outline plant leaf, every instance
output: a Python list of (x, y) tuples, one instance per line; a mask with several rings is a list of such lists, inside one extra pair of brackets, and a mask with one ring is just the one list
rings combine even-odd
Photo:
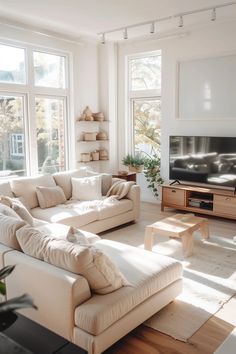
[(6, 287), (5, 283), (4, 283), (0, 281), (0, 294), (5, 295), (6, 295)]
[(15, 298), (13, 298), (5, 302), (0, 303), (0, 312), (12, 311), (23, 308), (30, 307), (37, 309), (37, 307), (33, 302), (33, 300), (30, 295), (26, 294), (23, 295)]
[(6, 277), (14, 270), (15, 266), (15, 265), (13, 266), (6, 266), (0, 270), (0, 280), (5, 278)]

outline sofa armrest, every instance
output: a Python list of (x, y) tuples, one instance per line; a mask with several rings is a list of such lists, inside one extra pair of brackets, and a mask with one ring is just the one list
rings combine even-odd
[(135, 184), (133, 185), (132, 185), (126, 197), (132, 201), (133, 202), (133, 206), (135, 214), (135, 219), (136, 221), (139, 217), (140, 213), (140, 186), (136, 184)]
[(69, 340), (72, 340), (72, 334), (74, 326), (74, 311), (77, 306), (91, 297), (90, 289), (86, 279), (83, 277), (52, 265), (24, 254), (18, 251), (12, 251), (4, 255), (5, 265), (16, 265), (16, 267), (11, 275), (6, 279), (7, 289), (7, 299), (27, 293), (32, 296), (34, 302), (37, 306), (39, 310), (29, 309), (19, 311), (26, 316)]

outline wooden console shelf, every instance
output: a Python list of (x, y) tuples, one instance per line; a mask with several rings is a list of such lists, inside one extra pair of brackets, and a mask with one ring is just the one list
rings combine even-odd
[(162, 185), (162, 198), (161, 209), (163, 212), (165, 207), (169, 207), (181, 210), (210, 215), (233, 219), (236, 219), (236, 196), (232, 190), (218, 189), (184, 185)]

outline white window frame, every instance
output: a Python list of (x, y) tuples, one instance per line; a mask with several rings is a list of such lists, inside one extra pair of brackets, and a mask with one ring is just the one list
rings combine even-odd
[[(20, 133), (12, 133), (11, 135), (10, 152), (11, 156), (20, 156), (20, 157), (25, 155), (24, 146), (24, 134)], [(19, 152), (19, 143), (23, 144), (22, 145), (22, 152)], [(21, 139), (18, 139), (18, 137), (21, 137)]]
[(131, 85), (130, 64), (131, 60), (143, 58), (150, 56), (162, 55), (160, 50), (156, 51), (146, 52), (136, 54), (128, 55), (126, 58), (126, 116), (126, 153), (134, 154), (135, 150), (134, 141), (134, 137), (135, 133), (134, 131), (133, 108), (134, 100), (140, 100), (144, 99), (148, 100), (157, 99), (161, 100), (161, 89), (149, 90), (150, 89), (144, 90), (131, 90)]
[[(0, 39), (0, 44), (20, 48), (25, 50), (26, 84), (4, 83), (0, 83), (0, 91), (2, 95), (17, 96), (24, 96), (24, 118), (25, 140), (24, 150), (26, 162), (26, 175), (33, 175), (38, 174), (38, 156), (37, 151), (36, 128), (35, 105), (35, 98), (41, 96), (48, 98), (54, 98), (63, 99), (64, 105), (64, 113), (65, 117), (64, 122), (65, 159), (65, 170), (69, 167), (70, 148), (68, 143), (69, 141), (70, 114), (71, 110), (70, 108), (71, 102), (71, 86), (70, 67), (72, 67), (70, 52), (56, 50), (45, 47), (22, 43), (16, 43), (12, 41)], [(54, 55), (63, 56), (65, 59), (65, 89), (37, 86), (34, 85), (34, 76), (33, 53), (35, 51)]]

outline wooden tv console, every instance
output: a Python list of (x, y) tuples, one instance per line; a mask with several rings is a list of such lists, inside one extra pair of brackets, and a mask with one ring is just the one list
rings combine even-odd
[(165, 207), (169, 207), (181, 210), (204, 214), (211, 215), (233, 219), (236, 219), (236, 196), (232, 190), (217, 189), (186, 185), (182, 184), (176, 185), (162, 185), (162, 198), (161, 209), (163, 212)]

